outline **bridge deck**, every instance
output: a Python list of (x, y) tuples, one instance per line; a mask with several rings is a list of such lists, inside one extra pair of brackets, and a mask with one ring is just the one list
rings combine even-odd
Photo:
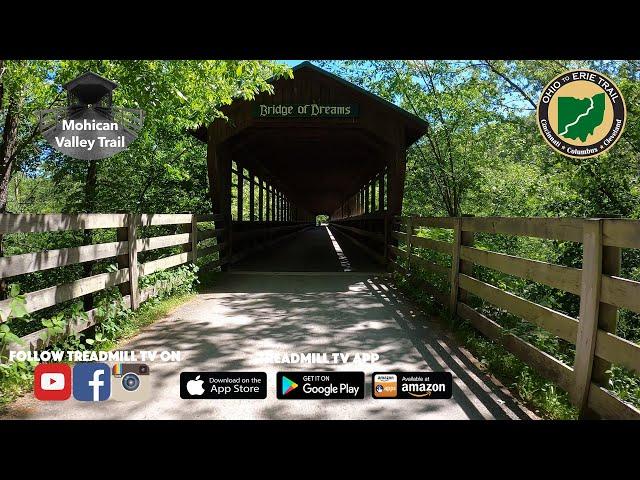
[(276, 271), (289, 272), (300, 271), (335, 272), (350, 271), (371, 272), (380, 271), (381, 267), (343, 234), (326, 226), (309, 228), (287, 238), (264, 250), (259, 251), (234, 264), (231, 270), (271, 272)]
[[(411, 305), (376, 274), (335, 272), (321, 273), (225, 273), (210, 291), (202, 293), (193, 301), (178, 308), (166, 318), (155, 323), (121, 348), (153, 350), (182, 350), (184, 359), (179, 363), (152, 363), (152, 373), (155, 392), (151, 401), (122, 403), (110, 401), (108, 406), (70, 400), (63, 402), (38, 402), (29, 394), (14, 404), (8, 416), (22, 418), (91, 419), (154, 418), (199, 419), (450, 419), (529, 418), (529, 413), (475, 365), (471, 357), (446, 335), (435, 320), (414, 314)], [(290, 401), (276, 399), (275, 384), (276, 370), (362, 370), (367, 374), (365, 400), (320, 400)], [(267, 372), (269, 384), (268, 398), (264, 400), (181, 400), (179, 396), (179, 373), (183, 371), (247, 370)], [(376, 400), (371, 397), (371, 372), (393, 370), (450, 370), (454, 377), (454, 393), (452, 400)], [(377, 352), (381, 359), (376, 365), (269, 365), (260, 354), (268, 352), (363, 352)]]

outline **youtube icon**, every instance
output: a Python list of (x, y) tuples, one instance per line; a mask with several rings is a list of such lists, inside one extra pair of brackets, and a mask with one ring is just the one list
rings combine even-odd
[(34, 394), (37, 399), (48, 401), (58, 401), (67, 400), (71, 395), (71, 368), (65, 364), (41, 364), (35, 367), (34, 378)]

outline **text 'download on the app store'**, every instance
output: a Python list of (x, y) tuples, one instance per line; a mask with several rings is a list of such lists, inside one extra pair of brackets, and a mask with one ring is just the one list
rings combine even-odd
[(267, 395), (267, 375), (263, 372), (187, 372), (180, 373), (180, 397), (184, 399), (265, 399)]

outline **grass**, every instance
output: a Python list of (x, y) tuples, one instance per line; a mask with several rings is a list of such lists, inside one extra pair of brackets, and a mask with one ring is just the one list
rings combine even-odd
[[(542, 418), (567, 420), (572, 419), (577, 419), (577, 410), (570, 404), (568, 394), (560, 389), (552, 383), (540, 376), (528, 366), (500, 345), (493, 342), (482, 335), (467, 322), (457, 317), (454, 323), (449, 321), (447, 325), (452, 331), (456, 339), (468, 349), (483, 365), (492, 374), (529, 408)], [(404, 294), (411, 299), (424, 311), (439, 318), (446, 318), (449, 314), (443, 311), (441, 307), (415, 283), (409, 282), (405, 278), (396, 276), (396, 284)]]
[(33, 369), (35, 365), (28, 362), (14, 362), (0, 365), (0, 414), (4, 413), (6, 406), (17, 398), (30, 391), (33, 387)]
[(534, 372), (530, 367), (499, 345), (486, 338), (479, 333), (466, 321), (460, 321), (455, 325), (453, 330), (456, 338), (494, 375), (534, 412), (541, 417), (551, 419), (577, 419), (577, 411), (569, 402), (568, 394)]
[(209, 270), (203, 269), (199, 271), (198, 277), (199, 283), (197, 290), (200, 292), (206, 291), (209, 288), (219, 279), (222, 274), (222, 272), (214, 270)]
[(105, 342), (100, 345), (100, 350), (111, 350), (115, 349), (139, 333), (141, 329), (151, 324), (167, 315), (177, 307), (193, 299), (197, 295), (194, 293), (188, 293), (184, 294), (180, 294), (162, 299), (157, 301), (150, 301), (142, 304), (139, 310), (130, 314), (126, 322), (120, 325), (122, 330), (118, 339), (114, 342)]
[[(124, 321), (119, 324), (120, 329), (116, 340), (103, 342), (95, 349), (104, 350), (111, 350), (115, 349), (139, 333), (141, 329), (164, 317), (174, 309), (195, 297), (196, 293), (184, 293), (157, 300), (150, 300), (141, 305), (139, 310), (129, 313)], [(0, 414), (4, 413), (8, 405), (21, 396), (31, 391), (33, 387), (33, 370), (37, 362), (13, 362), (0, 365)]]

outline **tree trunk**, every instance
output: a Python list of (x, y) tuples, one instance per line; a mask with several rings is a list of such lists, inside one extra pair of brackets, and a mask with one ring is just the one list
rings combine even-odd
[[(0, 145), (0, 214), (5, 213), (7, 205), (9, 184), (14, 167), (14, 155), (17, 144), (20, 106), (21, 102), (19, 98), (13, 97), (9, 101), (8, 107), (5, 119), (2, 141)], [(0, 299), (7, 298), (7, 285), (5, 279), (0, 279)], [(3, 239), (2, 234), (0, 234), (0, 257), (4, 256)], [(0, 71), (2, 66), (0, 64)]]
[[(90, 213), (95, 213), (96, 200), (95, 196), (97, 181), (97, 175), (98, 161), (88, 161), (87, 173), (85, 182), (84, 195), (85, 212)], [(83, 306), (85, 311), (93, 310), (93, 294), (88, 294), (83, 297)], [(88, 261), (83, 264), (83, 276), (86, 277), (91, 276), (93, 268), (95, 262)], [(88, 245), (92, 244), (93, 238), (92, 230), (86, 228), (83, 233), (83, 244)]]
[(5, 70), (4, 60), (0, 60), (0, 110), (4, 109), (3, 108), (3, 104), (4, 88), (3, 78)]
[(6, 209), (8, 195), (9, 183), (13, 171), (14, 161), (14, 154), (17, 144), (20, 103), (16, 98), (10, 99), (5, 121), (2, 137), (2, 142), (0, 145), (0, 213), (4, 213)]

